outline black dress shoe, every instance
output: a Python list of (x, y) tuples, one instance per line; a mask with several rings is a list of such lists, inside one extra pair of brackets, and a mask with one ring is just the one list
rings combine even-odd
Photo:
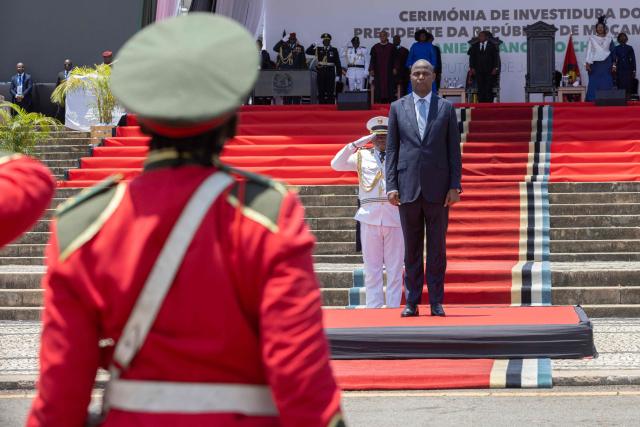
[(414, 317), (419, 316), (419, 313), (418, 306), (416, 305), (407, 304), (401, 314), (401, 317)]
[(444, 317), (445, 315), (445, 313), (441, 304), (437, 303), (439, 304), (432, 304), (431, 307), (431, 315), (434, 316), (439, 316)]

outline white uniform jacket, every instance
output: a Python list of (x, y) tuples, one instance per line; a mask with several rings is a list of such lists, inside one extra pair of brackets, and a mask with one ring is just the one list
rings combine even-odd
[(378, 151), (373, 149), (358, 149), (349, 143), (337, 153), (331, 163), (333, 169), (339, 171), (358, 171), (359, 183), (359, 199), (361, 205), (355, 216), (355, 220), (371, 225), (393, 227), (401, 227), (399, 213), (399, 209), (389, 203), (386, 195), (385, 172), (384, 166), (380, 159)]

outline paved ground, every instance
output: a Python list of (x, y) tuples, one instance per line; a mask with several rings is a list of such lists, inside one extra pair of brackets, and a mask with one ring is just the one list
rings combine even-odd
[[(384, 427), (445, 426), (474, 426), (509, 427), (522, 425), (545, 426), (636, 426), (640, 417), (640, 387), (606, 387), (574, 388), (558, 387), (551, 391), (523, 391), (519, 390), (434, 392), (345, 393), (343, 404), (348, 426)], [(0, 392), (0, 427), (15, 427), (23, 425), (32, 397), (30, 393)]]
[[(640, 385), (640, 319), (593, 319), (596, 347), (600, 356), (592, 360), (553, 360), (554, 381), (555, 385), (616, 385), (633, 384)], [(36, 322), (0, 322), (0, 388), (16, 388), (6, 384), (23, 380), (31, 383), (37, 373), (37, 359), (40, 324)]]

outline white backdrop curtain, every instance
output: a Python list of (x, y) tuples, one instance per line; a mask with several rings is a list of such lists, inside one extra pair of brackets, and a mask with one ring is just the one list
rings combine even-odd
[(261, 35), (261, 22), (264, 11), (264, 0), (217, 0), (215, 13), (233, 18), (234, 19), (245, 26), (255, 36)]
[(178, 12), (180, 0), (157, 0), (156, 17), (156, 21), (160, 21), (168, 18), (176, 16)]

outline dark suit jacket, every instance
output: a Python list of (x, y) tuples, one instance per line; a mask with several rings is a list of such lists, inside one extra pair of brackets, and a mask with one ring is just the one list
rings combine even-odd
[(494, 44), (488, 41), (485, 51), (481, 52), (479, 43), (474, 44), (468, 51), (469, 57), (469, 67), (474, 69), (478, 72), (483, 73), (489, 72), (499, 67), (499, 54), (498, 50)]
[[(56, 86), (60, 85), (65, 79), (64, 71), (60, 71), (57, 76)], [(71, 71), (67, 72), (70, 73)]]
[(461, 189), (461, 173), (462, 167), (460, 145), (460, 138), (455, 107), (449, 101), (432, 94), (424, 140), (420, 138), (413, 97), (411, 93), (391, 104), (389, 115), (387, 143), (386, 148), (386, 188), (388, 192), (399, 191), (401, 203), (408, 203), (416, 200), (420, 194), (429, 202), (443, 203), (449, 189)]
[[(23, 81), (23, 93), (24, 98), (22, 102), (23, 104), (30, 105), (32, 101), (33, 91), (33, 83), (32, 79), (30, 75), (24, 72)], [(10, 91), (14, 104), (17, 94), (18, 80), (18, 76), (17, 74), (11, 77)]]

